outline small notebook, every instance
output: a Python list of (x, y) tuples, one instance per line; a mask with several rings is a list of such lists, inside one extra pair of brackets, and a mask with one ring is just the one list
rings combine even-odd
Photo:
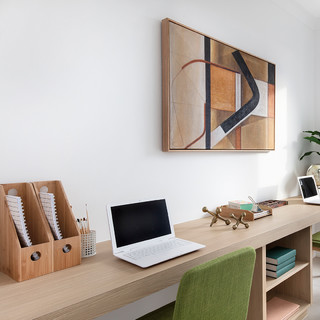
[(21, 197), (18, 196), (6, 195), (6, 197), (9, 209), (15, 225), (20, 242), (22, 247), (27, 247), (32, 246), (32, 242), (30, 238), (26, 223), (24, 212), (23, 205)]
[(273, 298), (267, 302), (267, 320), (285, 320), (289, 319), (299, 308), (301, 306), (297, 304), (277, 297)]
[(51, 229), (54, 236), (55, 240), (61, 240), (63, 237), (60, 229), (56, 211), (55, 198), (53, 193), (50, 193), (40, 192), (40, 199), (47, 219), (49, 223)]

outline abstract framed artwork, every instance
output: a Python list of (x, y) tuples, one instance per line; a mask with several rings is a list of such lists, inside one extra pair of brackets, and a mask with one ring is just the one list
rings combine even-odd
[(275, 146), (275, 64), (268, 62), (187, 27), (170, 19), (163, 19), (162, 24), (162, 91), (163, 107), (163, 151), (200, 150), (232, 150), (263, 151), (274, 150)]

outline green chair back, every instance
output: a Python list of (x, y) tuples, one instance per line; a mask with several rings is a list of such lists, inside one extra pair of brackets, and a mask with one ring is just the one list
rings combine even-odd
[(185, 273), (181, 281), (178, 292), (173, 317), (174, 320), (231, 320), (245, 320), (247, 316), (252, 280), (255, 262), (255, 250), (252, 248), (244, 248), (213, 260), (196, 267)]
[(245, 320), (247, 315), (256, 254), (253, 248), (247, 247), (225, 255), (193, 268), (184, 274), (180, 283), (177, 295), (176, 302), (165, 306), (142, 317), (138, 320), (167, 320), (171, 319), (176, 320)]
[(316, 249), (320, 249), (320, 232), (318, 232), (312, 235), (312, 245), (314, 250)]

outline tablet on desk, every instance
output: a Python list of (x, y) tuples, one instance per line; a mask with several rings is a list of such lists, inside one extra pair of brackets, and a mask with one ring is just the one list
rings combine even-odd
[(117, 257), (144, 268), (151, 266), (176, 257), (198, 250), (205, 247), (204, 245), (181, 239), (175, 237), (174, 231), (169, 216), (165, 199), (159, 199), (126, 204), (107, 205), (107, 211), (113, 254)]

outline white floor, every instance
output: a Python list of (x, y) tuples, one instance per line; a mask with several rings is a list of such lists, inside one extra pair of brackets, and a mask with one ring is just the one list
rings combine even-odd
[(319, 320), (320, 318), (320, 257), (317, 257), (313, 259), (313, 302), (309, 310), (309, 314), (306, 320)]

